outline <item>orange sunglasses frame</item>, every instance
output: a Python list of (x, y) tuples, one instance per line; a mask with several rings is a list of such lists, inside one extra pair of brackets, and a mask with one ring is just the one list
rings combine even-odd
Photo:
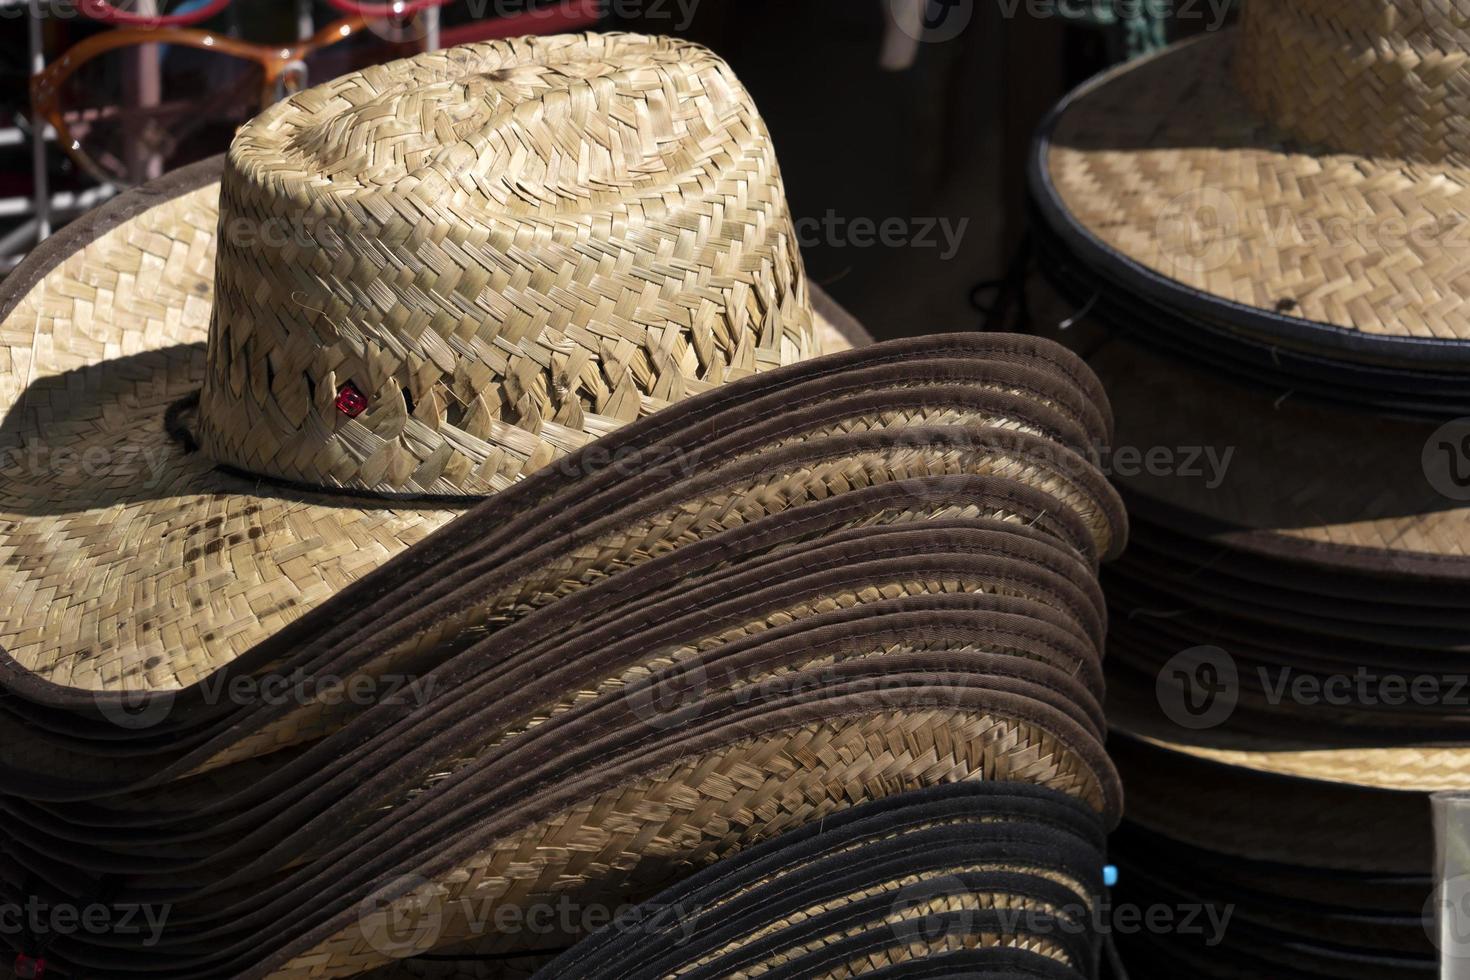
[(262, 66), (264, 77), (258, 110), (299, 89), (288, 81), (290, 70), (312, 53), (348, 39), (366, 29), (368, 21), (359, 17), (349, 17), (328, 25), (309, 38), (290, 45), (267, 45), (243, 41), (206, 30), (176, 29), (118, 28), (89, 37), (70, 48), (57, 60), (46, 66), (31, 79), (31, 98), (35, 114), (54, 128), (63, 149), (92, 174), (105, 181), (111, 181), (100, 166), (86, 156), (68, 129), (57, 101), (62, 84), (85, 63), (108, 52), (123, 48), (148, 44), (170, 44), (217, 52), (255, 62)]

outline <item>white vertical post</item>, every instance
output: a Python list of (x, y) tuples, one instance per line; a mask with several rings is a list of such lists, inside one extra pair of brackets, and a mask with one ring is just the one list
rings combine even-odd
[(1436, 793), (1432, 798), (1433, 819), (1436, 847), (1435, 893), (1432, 903), (1436, 911), (1436, 920), (1432, 927), (1441, 958), (1441, 980), (1470, 980), (1470, 791)]
[[(31, 114), (31, 133), (33, 157), (33, 184), (37, 243), (51, 235), (49, 180), (45, 140), (48, 123), (37, 116), (33, 108)], [(45, 57), (42, 24), (42, 0), (30, 0), (29, 42), (32, 74), (40, 72), (45, 66)]]
[[(132, 49), (133, 78), (125, 80), (123, 89), (126, 96), (131, 96), (132, 103), (144, 109), (157, 109), (164, 105), (164, 94), (162, 90), (163, 50), (160, 44), (139, 45)], [(128, 148), (126, 155), (129, 166), (129, 177), (140, 183), (163, 176), (165, 160), (161, 154), (150, 152), (146, 145), (134, 145)], [(136, 12), (144, 16), (153, 16), (159, 13), (157, 0), (138, 0)], [(161, 115), (156, 121), (145, 125), (143, 132), (152, 137), (161, 123)]]

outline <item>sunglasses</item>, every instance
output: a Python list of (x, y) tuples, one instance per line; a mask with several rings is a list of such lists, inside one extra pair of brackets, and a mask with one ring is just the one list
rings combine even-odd
[[(116, 26), (147, 28), (193, 26), (212, 18), (230, 5), (235, 0), (154, 0), (140, 5), (143, 9), (135, 10), (114, 0), (80, 0), (79, 7), (82, 13), (89, 18)], [(370, 0), (327, 0), (328, 4), (346, 16), (370, 19), (402, 19), (435, 7), (445, 6), (455, 0), (387, 0), (381, 3)], [(507, 19), (521, 15), (516, 13), (506, 13)]]
[(234, 0), (185, 0), (179, 4), (163, 2), (144, 5), (153, 9), (149, 11), (131, 10), (124, 6), (118, 6), (108, 0), (80, 0), (79, 9), (83, 15), (95, 20), (121, 27), (145, 27), (150, 28), (187, 26), (197, 24), (214, 16), (226, 8)]
[[(111, 0), (79, 0), (79, 10), (89, 18), (118, 27), (157, 28), (193, 26), (212, 18), (229, 6), (235, 0), (184, 0), (180, 2), (159, 2), (140, 4), (143, 9), (131, 9), (126, 3), (120, 4)], [(376, 3), (353, 0), (328, 0), (329, 4), (346, 15), (373, 18), (405, 17), (432, 7), (441, 6), (453, 0), (394, 0), (390, 2)]]
[(220, 152), (229, 143), (236, 129), (266, 106), (313, 83), (421, 50), (418, 42), (394, 42), (369, 29), (362, 18), (349, 18), (330, 25), (303, 42), (276, 46), (253, 44), (204, 30), (122, 28), (84, 39), (32, 78), (31, 93), (36, 114), (55, 128), (61, 147), (94, 178), (120, 186), (132, 186), (157, 177), (167, 171)]

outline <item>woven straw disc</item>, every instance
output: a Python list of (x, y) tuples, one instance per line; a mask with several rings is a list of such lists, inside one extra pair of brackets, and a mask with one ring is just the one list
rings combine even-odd
[[(1463, 127), (1470, 81), (1470, 3), (1460, 0), (1256, 0), (1247, 4), (1242, 27), (1211, 34), (1107, 74), (1083, 87), (1063, 106), (1043, 150), (1042, 168), (1070, 221), (1102, 247), (1192, 291), (1284, 317), (1298, 328), (1327, 325), (1348, 333), (1309, 329), (1321, 341), (1343, 344), (1364, 337), (1470, 342), (1470, 144)], [(1431, 355), (1466, 362), (1466, 352), (1438, 345)]]
[[(456, 516), (458, 503), (389, 506), (342, 495), (314, 495), (220, 471), (203, 453), (185, 455), (165, 431), (165, 411), (203, 385), (214, 288), (220, 164), (214, 160), (127, 194), (70, 228), (10, 275), (0, 296), (0, 591), (6, 598), (0, 645), (24, 669), (58, 685), (91, 690), (173, 689), (194, 683)], [(736, 353), (752, 371), (849, 345), (820, 315), (813, 326), (821, 342), (805, 350), (774, 324), (745, 317), (742, 336), (729, 335), (730, 371), (715, 371), (718, 347), (696, 354), (693, 333), (673, 345), (676, 363), (705, 366), (676, 384), (652, 351), (670, 338), (668, 329), (627, 355), (640, 391), (638, 411), (649, 410), (738, 374)], [(618, 411), (595, 424), (611, 427), (634, 415)], [(685, 258), (691, 278), (700, 276), (700, 258)], [(494, 389), (494, 371), (485, 368), (486, 390)], [(565, 289), (579, 281), (568, 268)]]

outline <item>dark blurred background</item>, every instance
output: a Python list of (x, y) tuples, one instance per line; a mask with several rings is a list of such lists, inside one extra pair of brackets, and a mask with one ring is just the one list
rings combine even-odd
[[(971, 297), (977, 286), (1005, 275), (1024, 233), (1023, 167), (1031, 136), (1042, 116), (1070, 87), (1109, 65), (1201, 28), (1209, 5), (1190, 3), (1194, 16), (1167, 16), (1177, 5), (1126, 0), (601, 0), (602, 27), (680, 34), (707, 44), (730, 61), (754, 96), (776, 142), (810, 275), (882, 338), (975, 327), (981, 319)], [(24, 233), (35, 199), (28, 82), (37, 34), (44, 57), (51, 61), (81, 39), (112, 28), (78, 17), (60, 0), (0, 0), (0, 243), (11, 262), (29, 246)], [(295, 0), (239, 0), (204, 27), (266, 43), (293, 37)], [(53, 227), (95, 200), (95, 180), (51, 145), (46, 154), (49, 198), (58, 202)], [(458, 40), (474, 29), (475, 13), (490, 20), (524, 0), (481, 3), (454, 0), (441, 10), (446, 37)], [(315, 15), (318, 26), (342, 15), (318, 2)], [(30, 3), (44, 10), (38, 33), (29, 28)]]

